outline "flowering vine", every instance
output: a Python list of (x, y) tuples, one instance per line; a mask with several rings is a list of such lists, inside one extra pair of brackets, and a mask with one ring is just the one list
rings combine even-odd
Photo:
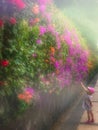
[[(80, 38), (75, 30), (72, 29), (71, 28), (60, 23), (61, 19), (58, 19), (58, 16), (57, 16), (55, 21), (55, 16), (54, 10), (57, 11), (57, 15), (58, 15), (58, 11), (54, 8), (50, 0), (39, 0), (34, 3), (34, 1), (30, 10), (30, 18), (25, 19), (21, 19), (17, 17), (17, 12), (16, 14), (12, 13), (14, 15), (5, 18), (3, 17), (0, 18), (0, 75), (0, 86), (2, 86), (0, 90), (4, 95), (7, 99), (9, 104), (9, 111), (13, 111), (12, 110), (13, 103), (14, 104), (21, 106), (20, 103), (23, 103), (23, 106), (28, 106), (32, 103), (35, 98), (35, 90), (33, 89), (40, 90), (44, 90), (47, 92), (52, 93), (58, 90), (62, 90), (64, 87), (69, 86), (75, 80), (79, 81), (83, 79), (86, 75), (88, 71), (88, 58), (89, 56), (88, 49), (86, 49), (82, 46)], [(26, 10), (26, 4), (21, 0), (9, 0), (9, 5), (10, 3), (12, 8), (15, 7), (20, 11)], [(17, 111), (22, 108), (17, 107)], [(62, 23), (67, 23), (66, 21)], [(56, 83), (56, 85), (53, 84)]]

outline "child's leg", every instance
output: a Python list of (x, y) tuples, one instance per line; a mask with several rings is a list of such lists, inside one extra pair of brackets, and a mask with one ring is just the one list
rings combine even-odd
[(88, 123), (90, 120), (90, 111), (87, 111), (87, 113)]
[(93, 122), (94, 122), (94, 116), (92, 111), (91, 109), (90, 114), (91, 118), (90, 121)]

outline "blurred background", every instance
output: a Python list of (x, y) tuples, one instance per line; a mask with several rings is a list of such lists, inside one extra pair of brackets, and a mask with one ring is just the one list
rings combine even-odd
[(62, 0), (62, 3), (61, 0), (54, 0), (56, 5), (60, 8), (65, 15), (69, 17), (81, 32), (84, 38), (85, 37), (87, 39), (89, 47), (95, 52), (92, 53), (98, 54), (98, 23), (97, 25), (98, 21), (98, 14), (97, 16), (98, 8), (98, 0), (85, 0), (87, 1), (83, 0)]
[(92, 59), (96, 58), (95, 68), (93, 72), (92, 70), (89, 76), (90, 80), (98, 71), (98, 23), (97, 25), (98, 21), (98, 0), (69, 0), (54, 0), (55, 4), (57, 5), (60, 10), (62, 10), (63, 14), (69, 18), (71, 19), (74, 24), (78, 29), (81, 33), (82, 36), (86, 39), (87, 43), (88, 46), (91, 51), (92, 55)]

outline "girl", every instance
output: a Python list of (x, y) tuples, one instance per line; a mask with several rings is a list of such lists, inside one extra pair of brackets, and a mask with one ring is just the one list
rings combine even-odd
[(92, 110), (92, 103), (91, 99), (90, 99), (92, 94), (95, 92), (94, 88), (90, 87), (87, 87), (87, 89), (81, 81), (81, 85), (85, 91), (86, 92), (83, 103), (83, 107), (87, 112), (87, 118), (88, 118), (86, 122), (87, 123), (93, 123), (94, 121), (94, 116)]

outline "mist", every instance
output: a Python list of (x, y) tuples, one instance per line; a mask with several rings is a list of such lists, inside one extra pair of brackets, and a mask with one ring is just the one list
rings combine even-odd
[(64, 14), (66, 16), (71, 19), (71, 20), (80, 32), (81, 34), (87, 41), (89, 48), (93, 50), (92, 51), (97, 54), (98, 52), (98, 24), (97, 25), (98, 21), (98, 0), (85, 0), (87, 1), (83, 0), (62, 0), (62, 2), (59, 0), (54, 0), (55, 3), (58, 7)]
[[(64, 111), (68, 112), (67, 111), (75, 102), (81, 96), (82, 90), (79, 84), (81, 80), (85, 79), (86, 85), (90, 81), (92, 77), (88, 78), (87, 76), (88, 68), (88, 48), (83, 48), (82, 43), (86, 44), (84, 38), (87, 42), (87, 44), (92, 51), (97, 57), (98, 50), (97, 46), (98, 40), (97, 36), (98, 32), (98, 24), (97, 26), (98, 18), (97, 14), (98, 10), (97, 7), (98, 3), (97, 1), (87, 0), (86, 2), (83, 0), (54, 0), (56, 7), (53, 4), (52, 7), (47, 10), (50, 5), (46, 7), (46, 0), (39, 0), (40, 1), (38, 5), (35, 2), (38, 0), (18, 0), (22, 2), (15, 4), (13, 0), (8, 0), (12, 2), (7, 4), (6, 0), (1, 0), (0, 5), (0, 23), (1, 28), (0, 37), (1, 35), (0, 43), (0, 47), (1, 51), (0, 56), (0, 64), (2, 69), (0, 69), (0, 74), (3, 76), (0, 76), (0, 105), (0, 123), (1, 121), (0, 128), (4, 124), (7, 130), (11, 130), (15, 129), (20, 130), (48, 130)], [(78, 31), (82, 34), (78, 36)], [(73, 24), (71, 25), (69, 21), (72, 21)], [(24, 1), (27, 3), (24, 5)], [(6, 127), (7, 125), (8, 123), (9, 127)], [(75, 25), (75, 27), (70, 27)], [(95, 73), (96, 71), (93, 69)]]

